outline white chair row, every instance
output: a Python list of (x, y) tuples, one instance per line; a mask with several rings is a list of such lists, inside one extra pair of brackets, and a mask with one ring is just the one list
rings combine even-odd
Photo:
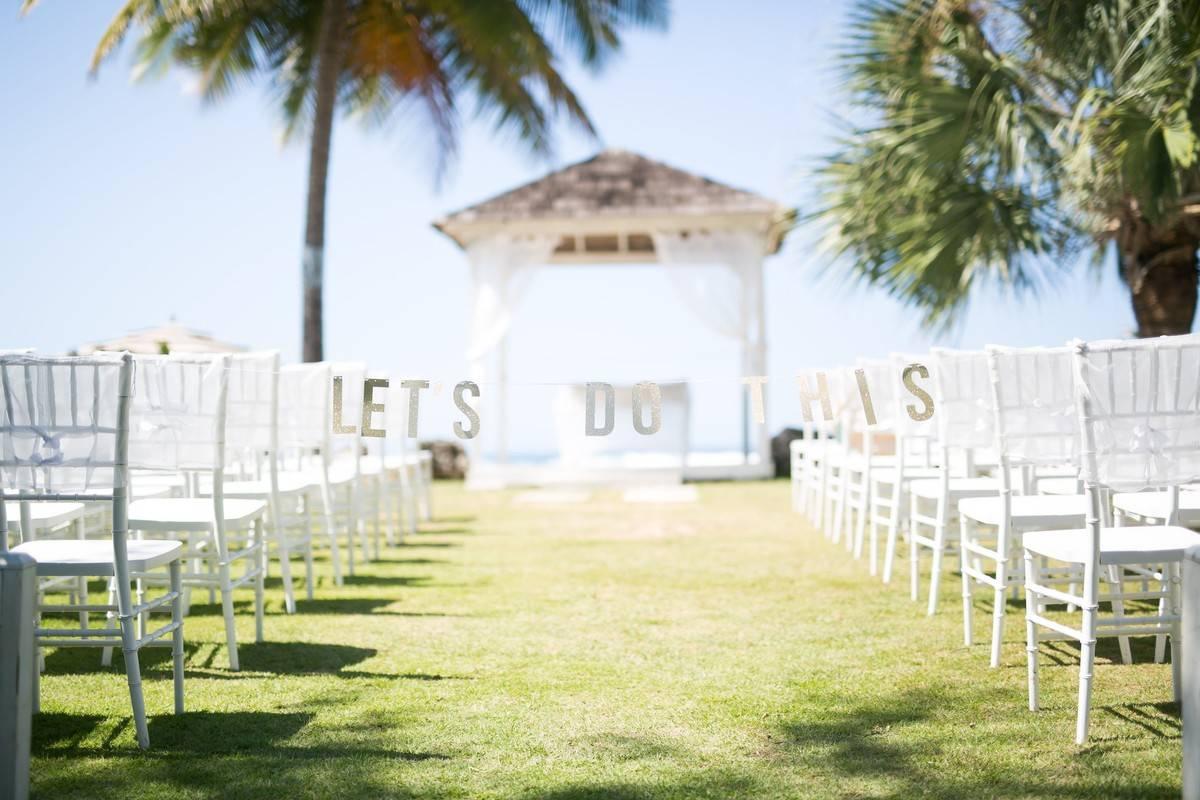
[[(419, 502), (428, 510), (426, 472), (421, 461), (390, 440), (364, 444), (360, 436), (333, 437), (331, 380), (335, 373), (357, 394), (366, 371), (359, 365), (311, 364), (281, 367), (276, 353), (146, 357), (100, 355), (84, 358), (50, 358), (17, 352), (0, 356), (0, 548), (8, 548), (10, 526), (20, 534), (19, 549), (39, 562), (39, 614), (78, 616), (78, 627), (37, 625), (38, 647), (88, 646), (102, 648), (106, 664), (117, 646), (124, 652), (139, 745), (149, 746), (136, 652), (143, 646), (170, 641), (175, 653), (176, 712), (183, 711), (183, 620), (191, 591), (202, 590), (221, 598), (230, 669), (239, 669), (233, 592), (244, 587), (254, 590), (255, 639), (263, 640), (263, 581), (273, 553), (282, 573), (286, 611), (296, 611), (291, 559), (304, 559), (307, 596), (312, 598), (314, 528), (322, 528), (337, 583), (359, 558), (379, 557), (382, 535), (390, 545), (416, 526)], [(88, 577), (109, 581), (108, 603), (89, 603)], [(172, 621), (153, 630), (151, 612), (169, 610)], [(88, 618), (103, 613), (107, 621), (98, 628)], [(151, 588), (166, 585), (161, 595), (148, 600)], [(45, 601), (63, 594), (66, 603)]]
[[(975, 592), (979, 585), (991, 590), (991, 665), (999, 666), (1007, 598), (1025, 588), (1030, 707), (1037, 707), (1037, 644), (1061, 637), (1082, 645), (1077, 742), (1086, 740), (1096, 636), (1116, 636), (1123, 661), (1130, 662), (1129, 636), (1156, 635), (1156, 659), (1161, 661), (1169, 637), (1174, 675), (1178, 679), (1179, 562), (1185, 547), (1200, 540), (1188, 527), (1200, 524), (1200, 494), (1188, 490), (1200, 475), (1200, 337), (1186, 336), (1145, 341), (1077, 343), (1069, 347), (1019, 349), (991, 347), (982, 352), (936, 350), (924, 357), (903, 356), (822, 375), (831, 397), (822, 399), (826, 418), (813, 426), (816, 436), (792, 443), (793, 505), (836, 542), (844, 536), (856, 558), (863, 554), (863, 536), (869, 538), (871, 573), (876, 573), (877, 531), (887, 531), (882, 577), (889, 580), (898, 536), (908, 539), (911, 597), (918, 599), (923, 552), (932, 554), (927, 613), (935, 614), (946, 556), (955, 554), (962, 583), (964, 641), (971, 644)], [(935, 413), (927, 420), (914, 419), (904, 374), (927, 367)], [(1047, 609), (1059, 605), (1083, 615), (1077, 628)], [(1158, 603), (1152, 614), (1126, 613), (1127, 604)], [(868, 411), (859, 386), (866, 380), (874, 407)], [(801, 382), (816, 387), (816, 375)]]

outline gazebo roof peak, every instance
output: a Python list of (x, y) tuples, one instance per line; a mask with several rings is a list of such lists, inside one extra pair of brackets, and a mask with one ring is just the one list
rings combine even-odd
[(660, 229), (693, 229), (749, 226), (765, 234), (768, 253), (777, 250), (791, 212), (787, 208), (766, 197), (671, 166), (627, 150), (611, 148), (467, 208), (456, 211), (435, 222), (434, 226), (462, 246), (481, 236), (497, 232), (554, 234), (566, 237), (593, 234), (641, 235)]

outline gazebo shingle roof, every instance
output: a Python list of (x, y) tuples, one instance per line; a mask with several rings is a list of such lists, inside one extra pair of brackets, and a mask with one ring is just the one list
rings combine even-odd
[(728, 215), (754, 215), (772, 218), (786, 216), (786, 208), (769, 199), (662, 163), (628, 151), (610, 149), (477, 204), (451, 213), (433, 225), (462, 244), (456, 229), (477, 224), (506, 223), (593, 218), (641, 218), (661, 216), (682, 217)]

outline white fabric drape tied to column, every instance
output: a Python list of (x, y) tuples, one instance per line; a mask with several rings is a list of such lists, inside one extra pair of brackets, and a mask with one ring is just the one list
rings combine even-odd
[(473, 293), (471, 330), (467, 351), (468, 360), (474, 364), (486, 357), (504, 338), (510, 328), (515, 307), (525, 293), (535, 269), (549, 259), (557, 242), (557, 237), (542, 235), (530, 236), (494, 235), (471, 243), (466, 249), (470, 261)]
[(701, 322), (717, 334), (743, 343), (743, 368), (747, 374), (760, 375), (765, 373), (765, 345), (761, 334), (762, 294), (761, 265), (764, 254), (763, 238), (751, 230), (695, 232), (658, 232), (653, 235), (655, 250), (676, 293)]
[[(512, 323), (515, 308), (526, 291), (537, 268), (550, 258), (559, 238), (551, 235), (520, 236), (500, 234), (483, 238), (468, 245), (466, 249), (471, 266), (472, 284), (472, 318), (467, 353), (472, 379), (479, 383), (486, 382), (485, 361), (490, 354), (499, 350), (494, 380), (495, 390), (482, 400), (483, 404), (494, 409), (495, 430), (484, 434), (489, 440), (493, 440), (501, 463), (507, 460), (507, 372), (504, 355), (504, 342)], [(477, 437), (473, 442), (473, 457), (480, 458), (483, 451), (483, 437)]]

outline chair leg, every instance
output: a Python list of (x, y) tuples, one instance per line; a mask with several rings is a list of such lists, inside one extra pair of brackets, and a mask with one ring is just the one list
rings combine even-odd
[(372, 560), (370, 544), (370, 535), (368, 531), (367, 521), (365, 517), (362, 487), (356, 486), (354, 498), (354, 526), (358, 535), (364, 566)]
[(854, 548), (853, 555), (856, 560), (862, 559), (865, 541), (866, 522), (868, 514), (868, 490), (866, 477), (864, 474), (859, 501), (858, 513), (855, 519), (854, 540)]
[[(910, 581), (910, 599), (915, 602), (919, 600), (919, 580), (920, 558), (919, 546), (917, 540), (917, 535), (920, 530), (918, 521), (915, 513), (910, 513), (908, 533), (909, 539)], [(917, 501), (915, 494), (912, 501), (914, 505)]]
[(388, 481), (381, 479), (381, 494), (383, 495), (381, 503), (384, 515), (384, 530), (386, 546), (390, 548), (396, 546), (397, 538), (395, 504), (396, 494), (395, 489)]
[(930, 584), (930, 591), (927, 608), (927, 615), (931, 616), (936, 613), (938, 603), (943, 560), (944, 556), (946, 532), (946, 522), (943, 516), (939, 512), (934, 534), (934, 543), (932, 559), (932, 570)]
[(321, 492), (322, 509), (326, 531), (329, 539), (330, 553), (335, 585), (339, 586), (343, 584), (340, 553), (338, 543), (338, 535), (331, 491), (328, 486), (322, 485)]
[[(265, 532), (264, 520), (260, 516), (253, 524), (253, 540), (258, 549), (263, 566), (258, 571), (254, 582), (255, 600), (255, 641), (259, 643), (263, 641), (265, 569), (265, 563), (268, 559), (268, 549)], [(290, 589), (290, 581), (286, 577), (287, 584)]]
[(127, 680), (138, 745), (143, 750), (148, 749), (150, 745), (141, 679), (139, 657), (131, 591), (127, 582), (119, 581), (117, 587), (117, 596), (118, 616), (121, 632), (123, 653), (125, 661)]
[[(896, 554), (899, 520), (898, 507), (899, 499), (894, 497), (887, 507), (888, 515), (887, 539), (886, 543), (883, 567), (882, 579), (883, 583), (890, 583)], [(894, 494), (899, 492), (899, 484), (894, 484), (893, 489)]]
[(233, 595), (231, 584), (230, 569), (227, 562), (222, 562), (218, 568), (220, 584), (221, 601), (225, 628), (229, 665), (230, 671), (238, 671), (240, 668), (238, 656), (234, 614)]
[(968, 573), (968, 553), (967, 544), (969, 540), (968, 521), (965, 516), (960, 518), (960, 569), (962, 588), (962, 602), (964, 645), (970, 647), (973, 642), (973, 633), (972, 629), (973, 617), (973, 587), (971, 577)]
[(305, 543), (304, 554), (306, 577), (306, 598), (311, 601), (314, 597), (314, 589), (313, 536), (309, 503), (309, 498), (306, 493), (302, 499), (302, 508), (303, 530)]
[(1030, 585), (1036, 582), (1037, 574), (1034, 557), (1029, 551), (1025, 551), (1024, 556), (1026, 587), (1026, 640), (1028, 695), (1028, 705), (1030, 711), (1037, 711), (1039, 706), (1038, 685), (1038, 632), (1033, 617), (1038, 606)]
[(867, 523), (867, 534), (869, 537), (869, 575), (876, 576), (879, 571), (879, 567), (878, 526), (874, 518), (874, 511), (872, 505), (869, 504), (866, 511)]
[(1082, 634), (1078, 709), (1075, 742), (1079, 746), (1086, 742), (1088, 734), (1096, 642), (1096, 633), (1098, 610), (1096, 601), (1098, 590), (1097, 585), (1098, 575), (1091, 565), (1085, 565), (1085, 574)]
[[(406, 505), (408, 517), (408, 525), (410, 533), (416, 534), (419, 526), (419, 515), (418, 502), (415, 483), (409, 480), (406, 484)], [(815, 510), (819, 504), (814, 499), (809, 501), (815, 512)], [(404, 469), (407, 476), (407, 465)]]
[[(116, 578), (110, 578), (107, 596), (107, 605), (114, 606), (117, 604), (117, 599)], [(101, 655), (101, 665), (104, 667), (111, 667), (113, 652), (113, 647), (103, 647)], [(108, 627), (111, 627), (111, 623), (114, 618), (114, 613), (110, 611), (106, 613), (106, 619), (108, 623)]]
[(184, 650), (183, 627), (183, 591), (181, 573), (181, 565), (179, 560), (173, 560), (169, 566), (170, 591), (176, 594), (171, 606), (172, 623), (176, 626), (172, 633), (173, 674), (174, 694), (174, 709), (176, 714), (184, 714)]
[(1182, 566), (1179, 562), (1168, 565), (1171, 574), (1169, 595), (1170, 599), (1171, 613), (1174, 618), (1170, 626), (1171, 654), (1171, 666), (1173, 689), (1173, 698), (1176, 703), (1182, 702), (1182, 664), (1183, 658), (1182, 625), (1180, 618), (1182, 607), (1181, 588)]
[(1002, 559), (997, 562), (997, 571), (996, 575), (997, 585), (994, 592), (990, 667), (996, 668), (1000, 666), (1000, 658), (1003, 639), (1003, 628), (1006, 608), (1008, 583), (1008, 563), (1006, 559)]
[[(88, 579), (85, 577), (79, 577), (76, 582), (76, 594), (80, 605), (86, 606), (89, 601)], [(89, 615), (87, 611), (81, 611), (79, 614), (79, 620), (81, 629), (87, 629), (89, 626)]]
[[(1155, 639), (1154, 663), (1159, 664), (1164, 663), (1166, 654), (1166, 635), (1158, 634)], [(1163, 565), (1161, 569), (1162, 581), (1162, 590), (1170, 594), (1170, 588), (1169, 565)], [(1167, 613), (1168, 605), (1168, 598), (1164, 597), (1159, 600), (1158, 616), (1162, 616)]]
[[(272, 526), (275, 536), (280, 564), (280, 572), (285, 598), (285, 613), (290, 614), (296, 613), (295, 595), (291, 571), (291, 556), (288, 543), (287, 528), (276, 514), (272, 519)], [(268, 544), (264, 542), (263, 547), (263, 562), (264, 578), (266, 566), (270, 561)]]
[[(1119, 616), (1124, 616), (1125, 610), (1123, 599), (1123, 578), (1121, 566), (1116, 565), (1109, 565), (1107, 577), (1111, 587), (1111, 602), (1114, 613)], [(1118, 636), (1118, 645), (1123, 665), (1128, 665), (1132, 663), (1132, 657), (1129, 636)]]

